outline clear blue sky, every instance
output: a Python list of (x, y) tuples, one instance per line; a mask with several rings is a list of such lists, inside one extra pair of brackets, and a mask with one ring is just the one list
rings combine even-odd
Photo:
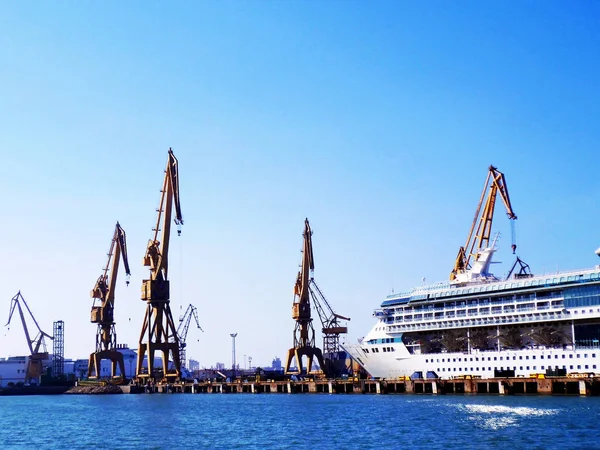
[[(391, 290), (404, 291), (422, 282), (446, 279), (470, 225), (488, 165), (493, 164), (505, 173), (518, 223), (518, 253), (536, 273), (591, 266), (600, 262), (593, 252), (600, 244), (599, 182), (600, 104), (600, 3), (592, 1), (459, 2), (343, 1), (304, 2), (283, 0), (226, 2), (8, 1), (0, 2), (0, 141), (4, 219), (1, 223), (0, 299), (8, 316), (9, 300), (20, 288), (45, 331), (58, 319), (66, 320), (66, 357), (87, 357), (94, 347), (95, 326), (89, 322), (90, 292), (104, 263), (116, 219), (127, 231), (132, 272), (132, 284), (125, 289), (123, 276), (117, 289), (116, 314), (119, 340), (136, 347), (144, 310), (139, 287), (147, 273), (140, 263), (153, 225), (168, 147), (172, 147), (180, 161), (181, 197), (185, 224), (181, 238), (174, 237), (171, 254), (172, 303), (175, 311), (191, 302), (199, 308), (204, 334), (190, 329), (188, 354), (206, 366), (231, 360), (229, 332), (238, 332), (238, 361), (250, 354), (255, 365), (267, 365), (292, 345), (292, 290), (299, 262), (303, 221), (308, 216), (314, 231), (315, 278), (338, 312), (350, 316), (350, 339), (364, 336), (373, 324), (371, 312)], [(16, 324), (0, 334), (0, 356), (26, 353), (21, 327)], [(499, 203), (495, 228), (502, 232), (499, 274), (505, 273), (512, 262), (508, 222)]]

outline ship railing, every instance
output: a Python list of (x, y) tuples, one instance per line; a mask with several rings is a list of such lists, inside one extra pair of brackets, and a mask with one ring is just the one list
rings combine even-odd
[[(503, 311), (503, 308), (499, 306), (494, 306), (488, 311), (468, 311), (468, 313), (461, 307), (453, 307), (444, 309), (447, 318), (462, 317), (468, 316), (471, 317), (487, 316), (492, 315), (498, 315), (504, 313), (511, 313), (509, 314), (537, 311), (551, 311), (549, 310), (561, 311), (565, 307), (561, 304), (556, 305), (536, 306), (524, 308), (514, 304), (504, 306), (515, 306), (515, 308)], [(426, 320), (430, 320), (427, 318), (415, 318), (414, 321)]]
[[(442, 294), (459, 295), (474, 293), (487, 293), (498, 292), (499, 290), (528, 287), (552, 286), (564, 283), (576, 283), (592, 281), (597, 281), (600, 276), (598, 272), (600, 269), (600, 265), (590, 269), (586, 269), (563, 272), (558, 272), (541, 274), (524, 280), (517, 281), (512, 279), (508, 280), (500, 280), (496, 283), (483, 283), (479, 282), (456, 288), (447, 283), (442, 283), (416, 288), (412, 291), (399, 294), (393, 294), (386, 297), (386, 300), (390, 300), (413, 296), (423, 295), (435, 291), (443, 291)], [(488, 289), (476, 289), (484, 286)], [(490, 288), (487, 286), (494, 286)]]
[(562, 315), (562, 311), (553, 311), (536, 316), (531, 314), (524, 316), (516, 316), (497, 319), (489, 318), (480, 318), (474, 321), (470, 319), (466, 321), (464, 320), (450, 320), (442, 321), (426, 324), (413, 323), (396, 325), (394, 328), (400, 331), (406, 330), (408, 329), (413, 330), (417, 329), (421, 330), (432, 329), (462, 327), (466, 327), (474, 325), (495, 325), (519, 323), (543, 322), (552, 319), (560, 319)]
[[(496, 319), (489, 317), (469, 317), (468, 319), (452, 320), (452, 318), (445, 318), (450, 320), (437, 319), (440, 321), (430, 323), (426, 325), (427, 320), (423, 320), (415, 321), (411, 319), (405, 322), (410, 322), (410, 324), (403, 326), (400, 324), (395, 327), (403, 329), (409, 327), (412, 329), (419, 328), (425, 329), (434, 328), (442, 328), (450, 326), (488, 325), (496, 325), (512, 323), (520, 323), (535, 322), (558, 319), (562, 316), (562, 310), (557, 310), (553, 311), (546, 311), (538, 313), (522, 315), (524, 314)], [(580, 313), (588, 315), (593, 314), (597, 315), (597, 313), (589, 313), (588, 311)]]
[(564, 300), (564, 295), (556, 295), (540, 298), (527, 298), (515, 299), (495, 300), (483, 302), (476, 304), (463, 304), (448, 306), (441, 304), (438, 305), (434, 304), (424, 308), (422, 307), (414, 307), (396, 308), (396, 311), (402, 311), (406, 313), (415, 312), (438, 311), (444, 310), (444, 311), (478, 307), (496, 307), (504, 305), (518, 305), (536, 302), (547, 302)]

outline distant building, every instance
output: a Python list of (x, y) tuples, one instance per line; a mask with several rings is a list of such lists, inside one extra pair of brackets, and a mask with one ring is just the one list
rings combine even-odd
[(196, 371), (200, 369), (200, 365), (198, 361), (191, 359), (189, 361), (189, 370), (192, 372)]
[(215, 368), (217, 369), (215, 370), (219, 370), (221, 371), (225, 370), (225, 364), (223, 363), (217, 362)]
[(279, 357), (275, 357), (272, 361), (272, 363), (271, 368), (275, 370), (280, 370), (282, 369), (282, 365), (281, 361)]
[(73, 373), (76, 378), (87, 378), (89, 359), (78, 359), (74, 361), (65, 361), (65, 373)]
[(0, 387), (4, 387), (10, 383), (14, 384), (25, 381), (26, 370), (29, 358), (28, 356), (14, 356), (16, 357), (0, 358)]

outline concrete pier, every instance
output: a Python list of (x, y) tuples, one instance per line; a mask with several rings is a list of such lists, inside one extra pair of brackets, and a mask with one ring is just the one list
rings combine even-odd
[(480, 395), (600, 395), (600, 377), (552, 377), (526, 378), (519, 377), (515, 378), (488, 379), (474, 378), (460, 378), (447, 380), (433, 379), (359, 380), (355, 379), (287, 381), (260, 380), (256, 381), (214, 382), (159, 384), (148, 386), (121, 386), (123, 393), (203, 393), (207, 394), (218, 393), (223, 394), (238, 393), (259, 394), (274, 393), (291, 394), (310, 393), (333, 394), (404, 394), (427, 395), (459, 394)]

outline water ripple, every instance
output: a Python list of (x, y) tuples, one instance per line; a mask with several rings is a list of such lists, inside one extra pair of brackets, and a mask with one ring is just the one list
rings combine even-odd
[(600, 419), (600, 398), (502, 396), (328, 395), (312, 394), (298, 395), (276, 394), (188, 394), (182, 395), (60, 396), (0, 397), (0, 443), (3, 448), (109, 449), (190, 447), (210, 449), (228, 449), (239, 447), (254, 449), (333, 449), (349, 448), (372, 449), (425, 448), (430, 449), (465, 448), (599, 448), (594, 434)]

